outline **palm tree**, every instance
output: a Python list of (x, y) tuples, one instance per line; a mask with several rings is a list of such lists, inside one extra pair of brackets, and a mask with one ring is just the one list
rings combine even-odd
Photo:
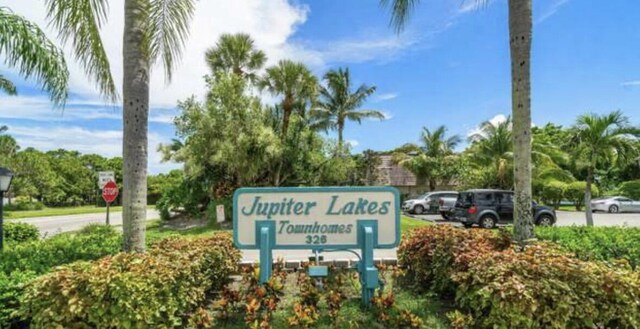
[(363, 84), (354, 91), (352, 91), (352, 87), (349, 69), (345, 69), (331, 70), (325, 74), (326, 87), (321, 87), (320, 94), (320, 98), (313, 111), (313, 114), (316, 120), (315, 126), (325, 130), (337, 130), (338, 134), (338, 145), (340, 150), (343, 145), (343, 132), (347, 120), (359, 122), (360, 124), (363, 119), (370, 118), (384, 119), (385, 115), (381, 112), (376, 110), (361, 110), (359, 109), (369, 96), (376, 92), (376, 87)]
[(425, 127), (423, 129), (421, 138), (425, 152), (428, 156), (435, 157), (441, 157), (449, 155), (453, 153), (453, 149), (461, 142), (460, 136), (454, 135), (448, 138), (445, 138), (447, 129), (443, 124), (432, 131)]
[[(531, 206), (532, 200), (531, 177), (531, 138), (530, 63), (532, 32), (532, 0), (508, 0), (510, 45), (511, 61), (513, 134), (514, 156), (514, 187), (515, 193), (514, 216), (514, 235), (517, 241), (522, 244), (534, 236), (533, 211)], [(380, 0), (381, 5), (391, 7), (391, 23), (398, 33), (403, 29), (411, 13), (420, 0)]]
[(205, 58), (208, 65), (212, 73), (214, 73), (220, 70), (227, 73), (232, 73), (247, 79), (252, 82), (256, 80), (256, 72), (262, 68), (266, 61), (266, 55), (261, 51), (255, 49), (253, 39), (247, 34), (240, 33), (236, 34), (222, 34), (215, 46), (210, 48), (206, 51)]
[[(65, 102), (68, 92), (68, 72), (62, 51), (49, 40), (41, 29), (21, 16), (15, 14), (5, 7), (0, 7), (0, 54), (5, 58), (5, 62), (10, 67), (15, 67), (24, 79), (34, 78), (49, 95), (54, 104), (61, 105)], [(10, 95), (15, 95), (17, 91), (15, 85), (7, 78), (0, 74), (0, 90)]]
[(508, 170), (511, 166), (511, 161), (513, 157), (512, 131), (511, 130), (512, 122), (509, 116), (505, 121), (497, 123), (486, 121), (481, 124), (479, 130), (468, 137), (472, 144), (470, 150), (472, 151), (471, 156), (474, 162), (482, 166), (490, 166), (492, 175), (495, 179), (495, 187), (504, 188), (508, 189), (512, 182)]
[[(123, 44), (123, 215), (124, 248), (127, 251), (145, 251), (145, 238), (148, 144), (149, 79), (151, 66), (159, 60), (163, 63), (166, 81), (170, 81), (175, 62), (181, 52), (188, 34), (188, 25), (194, 10), (195, 0), (125, 0)], [(117, 101), (118, 95), (111, 74), (110, 65), (99, 34), (101, 26), (107, 21), (108, 0), (96, 0), (92, 1), (80, 0), (46, 0), (49, 20), (58, 31), (63, 42), (71, 41), (76, 57), (97, 84), (101, 93), (110, 101)]]
[(585, 207), (587, 226), (593, 226), (593, 218), (591, 208), (591, 192), (594, 176), (594, 171), (601, 165), (613, 166), (616, 162), (627, 163), (636, 159), (640, 150), (638, 143), (640, 136), (640, 128), (634, 127), (629, 124), (629, 119), (619, 111), (615, 111), (606, 115), (588, 114), (579, 116), (573, 130), (573, 139), (575, 143), (575, 155), (585, 161), (587, 171), (585, 197)]
[(453, 150), (461, 141), (461, 138), (457, 135), (446, 138), (446, 126), (439, 126), (433, 132), (424, 126), (420, 137), (423, 144), (418, 155), (409, 155), (404, 153), (396, 154), (394, 156), (395, 161), (413, 173), (420, 180), (427, 179), (430, 191), (435, 190), (439, 179), (451, 179), (453, 171), (444, 169), (450, 166), (456, 159)]
[(305, 105), (314, 101), (317, 93), (318, 82), (316, 78), (304, 64), (295, 62), (288, 60), (282, 60), (275, 66), (267, 68), (265, 76), (259, 82), (259, 87), (268, 91), (274, 95), (279, 95), (283, 97), (281, 104), (282, 116), (282, 135), (284, 139), (288, 131), (291, 115), (296, 108), (304, 113)]

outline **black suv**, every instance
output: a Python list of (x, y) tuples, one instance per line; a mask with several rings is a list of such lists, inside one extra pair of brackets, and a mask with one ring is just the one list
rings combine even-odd
[[(484, 228), (493, 228), (499, 223), (512, 223), (514, 208), (512, 191), (481, 189), (474, 189), (459, 193), (455, 206), (453, 217), (461, 222), (466, 227), (470, 227), (476, 224)], [(533, 206), (535, 224), (542, 226), (552, 226), (556, 221), (556, 215), (554, 209), (547, 207), (538, 205), (534, 203)]]

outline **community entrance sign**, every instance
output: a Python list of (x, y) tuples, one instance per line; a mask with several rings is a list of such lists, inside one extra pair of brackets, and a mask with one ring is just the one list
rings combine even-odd
[[(361, 253), (358, 268), (363, 289), (362, 293), (363, 303), (368, 304), (378, 283), (378, 272), (373, 263), (373, 248), (393, 248), (398, 245), (400, 238), (400, 199), (397, 189), (390, 187), (312, 187), (308, 188), (243, 188), (236, 190), (234, 195), (233, 220), (235, 245), (241, 249), (260, 249), (260, 280), (264, 283), (271, 277), (272, 263), (272, 249), (309, 249), (317, 253), (341, 250), (360, 249)], [(315, 267), (313, 273), (326, 273), (326, 269)]]

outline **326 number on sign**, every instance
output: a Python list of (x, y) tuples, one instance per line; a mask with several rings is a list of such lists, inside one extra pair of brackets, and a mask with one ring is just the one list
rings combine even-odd
[(326, 244), (327, 242), (327, 236), (325, 235), (307, 235), (305, 239), (306, 244)]

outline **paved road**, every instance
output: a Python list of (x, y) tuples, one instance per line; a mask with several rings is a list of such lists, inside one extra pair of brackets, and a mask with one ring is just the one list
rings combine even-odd
[[(105, 213), (95, 213), (93, 214), (85, 214), (71, 215), (57, 216), (16, 219), (15, 221), (25, 222), (34, 225), (38, 227), (42, 236), (51, 236), (59, 233), (78, 230), (89, 224), (96, 223), (105, 223)], [(122, 212), (112, 212), (110, 215), (110, 223), (115, 226), (122, 225)], [(160, 214), (154, 209), (147, 209), (147, 220), (158, 219)]]
[[(594, 226), (619, 226), (640, 227), (640, 213), (622, 213), (618, 214), (600, 213), (594, 213)], [(557, 211), (557, 226), (586, 225), (586, 220), (584, 212), (579, 212)], [(457, 226), (461, 226), (461, 224), (457, 222), (444, 221), (440, 215), (423, 215), (419, 216), (413, 216), (426, 220), (433, 221), (439, 224), (451, 224)]]

